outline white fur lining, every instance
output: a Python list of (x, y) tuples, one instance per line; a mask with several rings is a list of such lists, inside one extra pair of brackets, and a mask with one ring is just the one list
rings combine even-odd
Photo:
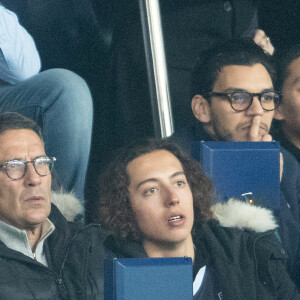
[(253, 205), (234, 199), (229, 199), (228, 203), (219, 203), (212, 206), (212, 211), (215, 219), (219, 221), (222, 226), (227, 227), (248, 228), (253, 230), (257, 232), (262, 232), (274, 229), (278, 227), (273, 212), (265, 208)]
[(55, 204), (60, 211), (65, 217), (68, 221), (73, 221), (78, 214), (83, 212), (83, 208), (81, 203), (72, 193), (56, 192), (52, 192), (52, 203)]
[[(278, 227), (273, 212), (265, 208), (253, 205), (235, 199), (231, 199), (226, 203), (218, 203), (212, 206), (211, 210), (212, 210), (214, 219), (218, 220), (222, 226), (227, 227), (248, 228), (258, 232), (262, 232), (274, 229)], [(78, 214), (83, 212), (83, 207), (81, 203), (72, 193), (56, 192), (52, 192), (52, 201), (58, 208), (68, 221), (73, 221)]]

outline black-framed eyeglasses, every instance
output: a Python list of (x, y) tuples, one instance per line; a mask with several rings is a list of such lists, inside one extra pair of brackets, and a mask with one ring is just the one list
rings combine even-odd
[(251, 106), (253, 102), (253, 98), (257, 96), (262, 108), (266, 111), (270, 111), (274, 110), (278, 107), (281, 102), (281, 97), (282, 99), (283, 94), (275, 91), (267, 91), (260, 93), (251, 93), (244, 91), (239, 92), (223, 93), (211, 92), (203, 96), (206, 97), (222, 97), (229, 101), (231, 106), (234, 110), (239, 112), (247, 110)]
[(0, 170), (5, 170), (6, 173), (8, 177), (14, 180), (16, 180), (20, 179), (25, 176), (27, 169), (27, 167), (28, 163), (32, 163), (37, 174), (41, 176), (45, 176), (51, 173), (52, 169), (53, 169), (54, 163), (57, 159), (54, 157), (41, 156), (34, 159), (30, 161), (16, 160), (11, 160), (0, 164)]

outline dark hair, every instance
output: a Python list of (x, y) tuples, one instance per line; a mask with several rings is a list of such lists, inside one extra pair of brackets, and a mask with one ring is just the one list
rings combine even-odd
[(14, 112), (7, 112), (0, 115), (0, 134), (2, 134), (6, 131), (8, 130), (19, 129), (28, 129), (34, 131), (40, 138), (43, 142), (41, 131), (39, 127), (33, 120), (26, 117), (18, 113)]
[(273, 65), (272, 58), (269, 54), (265, 53), (252, 39), (246, 38), (241, 39), (235, 39), (226, 41), (225, 43), (219, 44), (215, 47), (206, 51), (200, 55), (192, 73), (191, 83), (192, 81), (192, 97), (197, 94), (204, 95), (211, 92), (216, 81), (219, 73), (224, 66), (233, 65), (252, 66), (258, 63), (262, 64), (268, 72), (272, 80), (273, 84), (275, 84), (275, 69)]
[(116, 152), (116, 156), (111, 162), (102, 174), (100, 178), (100, 193), (97, 212), (98, 212), (97, 220), (103, 227), (112, 231), (113, 235), (123, 238), (130, 238), (136, 240), (142, 240), (142, 235), (137, 224), (135, 216), (130, 203), (128, 188), (130, 184), (130, 179), (127, 173), (127, 166), (129, 162), (142, 155), (159, 150), (167, 150), (177, 157), (181, 163), (185, 173), (188, 182), (192, 192), (194, 203), (194, 228), (200, 228), (211, 216), (210, 208), (211, 204), (212, 186), (211, 182), (205, 175), (199, 163), (186, 154), (179, 146), (167, 139), (146, 139), (130, 145)]
[(277, 72), (276, 89), (281, 90), (282, 90), (283, 85), (289, 74), (289, 70), (288, 70), (291, 63), (296, 59), (300, 57), (300, 44), (297, 44), (287, 48), (276, 50), (274, 57), (275, 60), (277, 65)]

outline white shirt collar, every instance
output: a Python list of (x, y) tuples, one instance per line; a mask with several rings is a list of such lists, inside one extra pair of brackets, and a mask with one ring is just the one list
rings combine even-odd
[(44, 242), (54, 230), (55, 228), (54, 224), (47, 218), (42, 225), (42, 232), (40, 240), (38, 242), (35, 253), (32, 252), (30, 244), (28, 238), (26, 230), (21, 230), (0, 220), (0, 240), (9, 248), (19, 252), (36, 260), (46, 266), (48, 266), (46, 258), (44, 251)]

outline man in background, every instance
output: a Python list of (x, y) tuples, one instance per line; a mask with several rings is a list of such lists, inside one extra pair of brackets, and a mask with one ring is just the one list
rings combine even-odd
[(277, 88), (282, 91), (283, 95), (281, 104), (275, 112), (274, 117), (276, 120), (273, 125), (272, 130), (273, 137), (280, 141), (281, 145), (296, 157), (297, 160), (300, 161), (300, 43), (287, 49), (279, 51), (275, 57), (278, 64), (278, 73)]
[[(252, 41), (247, 39), (236, 39), (219, 45), (202, 56), (195, 68), (192, 75), (192, 91), (193, 97), (191, 103), (193, 114), (192, 125), (187, 126), (173, 136), (189, 149), (193, 141), (272, 141), (272, 137), (269, 132), (274, 114), (281, 101), (281, 93), (274, 90), (275, 72), (270, 56)], [(280, 233), (283, 244), (289, 256), (288, 270), (291, 277), (300, 287), (298, 246), (300, 236), (298, 199), (299, 195), (298, 187), (300, 175), (300, 166), (290, 153), (282, 149), (283, 159), (283, 169), (281, 183), (280, 226)]]

